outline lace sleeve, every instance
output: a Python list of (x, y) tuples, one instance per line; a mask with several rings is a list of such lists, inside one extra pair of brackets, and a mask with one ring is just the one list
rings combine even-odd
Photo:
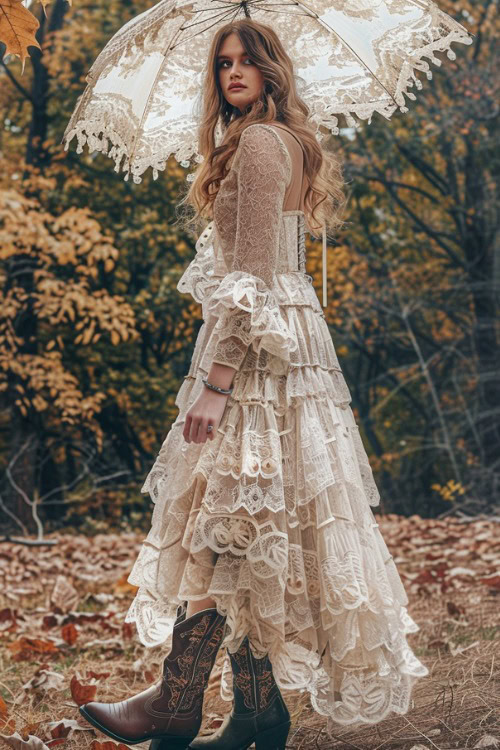
[(239, 369), (250, 344), (257, 354), (262, 348), (286, 360), (298, 345), (282, 315), (272, 290), (278, 256), (281, 215), (285, 192), (291, 175), (291, 162), (288, 153), (271, 128), (255, 124), (246, 128), (240, 138), (238, 158), (234, 160), (234, 168), (237, 174), (237, 222), (234, 246), (226, 251), (225, 261), (229, 271), (208, 302), (208, 308), (218, 319), (214, 332), (218, 337), (212, 361)]

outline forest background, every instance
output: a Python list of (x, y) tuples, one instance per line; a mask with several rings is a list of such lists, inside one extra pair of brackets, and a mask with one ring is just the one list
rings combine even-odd
[[(177, 412), (175, 396), (188, 369), (196, 335), (202, 322), (200, 306), (175, 289), (178, 279), (193, 256), (195, 237), (173, 227), (178, 198), (188, 172), (171, 157), (155, 182), (149, 169), (140, 185), (124, 181), (103, 154), (76, 153), (74, 140), (66, 152), (60, 141), (93, 60), (116, 30), (151, 4), (145, 0), (119, 0), (69, 3), (55, 0), (43, 11), (41, 3), (31, 8), (40, 23), (23, 72), (19, 58), (7, 54), (0, 63), (0, 513), (7, 533), (24, 534), (63, 528), (91, 529), (148, 527), (150, 503), (139, 489)], [(459, 513), (470, 515), (494, 512), (500, 490), (500, 422), (498, 188), (499, 153), (495, 129), (499, 112), (495, 3), (488, 0), (439, 3), (475, 34), (472, 46), (455, 45), (457, 60), (437, 52), (443, 63), (423, 85), (408, 114), (375, 119), (323, 141), (342, 158), (349, 200), (346, 225), (329, 251), (327, 321), (352, 397), (352, 404), (382, 497), (381, 512), (433, 517)], [(307, 237), (307, 267), (319, 295), (321, 287), (321, 245)]]
[[(75, 140), (66, 152), (60, 142), (91, 64), (115, 31), (151, 5), (151, 0), (79, 0), (46, 2), (46, 17), (40, 3), (0, 0), (0, 40), (7, 32), (5, 10), (30, 9), (41, 25), (23, 63), (0, 46), (0, 747), (22, 749), (112, 750), (116, 746), (78, 715), (78, 707), (91, 700), (116, 702), (146, 689), (162, 671), (163, 648), (143, 649), (132, 625), (123, 619), (137, 590), (127, 579), (151, 522), (152, 502), (139, 489), (178, 411), (174, 400), (189, 365), (201, 318), (201, 308), (175, 286), (194, 253), (195, 237), (174, 229), (177, 202), (188, 172), (171, 157), (155, 182), (149, 169), (138, 186), (114, 171), (112, 161), (100, 153), (77, 153)], [(389, 122), (378, 116), (323, 142), (342, 158), (349, 200), (346, 226), (329, 250), (327, 321), (352, 398), (352, 405), (383, 501), (375, 514), (409, 596), (409, 613), (421, 628), (409, 642), (430, 673), (417, 685), (410, 711), (359, 730), (341, 726), (333, 743), (305, 693), (287, 696), (293, 725), (287, 746), (294, 750), (458, 750), (500, 746), (498, 646), (500, 437), (498, 182), (498, 12), (494, 0), (439, 0), (440, 7), (463, 23), (475, 35), (472, 46), (455, 45), (456, 61), (437, 52), (444, 65), (435, 66), (406, 115), (396, 112)], [(219, 698), (222, 649), (204, 700), (204, 731), (214, 731), (229, 706)], [(321, 294), (321, 244), (307, 239), (307, 271)]]

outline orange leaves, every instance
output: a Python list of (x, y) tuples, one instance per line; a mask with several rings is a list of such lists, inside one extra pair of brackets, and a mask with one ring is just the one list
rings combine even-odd
[[(0, 392), (10, 387), (13, 392), (11, 402), (25, 418), (31, 412), (48, 412), (67, 424), (92, 424), (106, 395), (98, 391), (86, 396), (81, 389), (78, 377), (66, 369), (64, 350), (70, 340), (74, 345), (84, 347), (97, 343), (103, 335), (115, 346), (138, 337), (133, 308), (119, 295), (114, 296), (94, 281), (100, 274), (112, 272), (119, 257), (119, 250), (111, 244), (109, 235), (103, 233), (99, 224), (89, 213), (89, 209), (72, 207), (55, 217), (42, 210), (37, 201), (26, 197), (13, 189), (0, 191), (0, 261), (8, 261), (15, 278), (32, 279), (25, 287), (5, 283), (0, 290)], [(28, 318), (36, 322), (38, 348), (27, 347), (17, 321)], [(94, 424), (97, 436), (100, 428)]]
[(2, 696), (0, 694), (0, 731), (5, 732), (13, 732), (15, 729), (15, 721), (12, 717), (9, 721), (8, 716), (7, 706)]
[(59, 651), (52, 641), (45, 641), (38, 638), (30, 638), (22, 635), (19, 639), (8, 645), (13, 661), (33, 660), (38, 655), (42, 654), (44, 655), (55, 654)]
[(42, 411), (50, 407), (58, 412), (61, 420), (69, 424), (74, 424), (78, 421), (88, 422), (100, 408), (101, 403), (105, 397), (105, 393), (97, 392), (85, 398), (80, 388), (77, 378), (65, 369), (61, 352), (50, 351), (40, 355), (34, 355), (17, 352), (15, 355), (8, 351), (3, 353), (0, 348), (0, 363), (5, 373), (9, 372), (21, 381), (16, 389), (19, 394), (14, 397), (14, 403), (25, 416), (31, 408)]
[(74, 645), (78, 637), (78, 632), (74, 624), (75, 623), (68, 623), (62, 626), (62, 637), (70, 646)]
[(494, 575), (490, 577), (485, 577), (480, 579), (480, 582), (488, 587), (492, 592), (496, 593), (500, 593), (500, 575)]
[(21, 58), (22, 64), (22, 73), (24, 72), (25, 60), (29, 56), (28, 47), (34, 46), (41, 50), (41, 48), (34, 34), (40, 26), (39, 22), (32, 13), (27, 10), (20, 0), (0, 0), (0, 40), (6, 44), (5, 55), (13, 54)]
[(82, 705), (93, 700), (96, 695), (97, 685), (83, 685), (74, 674), (70, 682), (71, 695), (73, 699), (78, 706)]

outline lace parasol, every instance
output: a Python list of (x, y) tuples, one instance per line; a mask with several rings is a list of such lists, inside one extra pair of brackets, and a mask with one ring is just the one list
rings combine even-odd
[[(451, 42), (472, 43), (472, 37), (462, 25), (440, 9), (432, 0), (248, 0), (161, 0), (156, 5), (130, 20), (110, 39), (94, 62), (86, 78), (88, 85), (78, 101), (62, 138), (66, 151), (74, 136), (78, 139), (77, 153), (81, 153), (86, 142), (90, 152), (101, 151), (115, 161), (115, 172), (126, 171), (125, 180), (132, 174), (134, 182), (140, 183), (142, 174), (151, 166), (155, 180), (172, 153), (184, 168), (204, 159), (197, 151), (199, 114), (201, 110), (204, 72), (209, 48), (215, 29), (244, 15), (279, 29), (280, 40), (293, 62), (297, 89), (310, 111), (310, 120), (318, 141), (322, 140), (321, 126), (337, 134), (340, 114), (348, 126), (356, 126), (355, 118), (370, 120), (375, 111), (388, 119), (396, 109), (407, 112), (406, 98), (415, 99), (412, 88), (421, 89), (422, 85), (415, 72), (422, 70), (430, 80), (432, 74), (427, 59), (440, 66), (435, 51), (447, 51), (448, 59), (456, 58)], [(326, 285), (326, 234), (323, 230), (323, 285)], [(224, 133), (219, 129), (215, 137), (220, 144)]]
[(414, 72), (423, 71), (429, 79), (433, 76), (425, 57), (437, 65), (442, 64), (433, 52), (446, 50), (450, 59), (457, 57), (450, 47), (452, 42), (471, 43), (472, 37), (467, 30), (430, 0), (269, 0), (161, 0), (156, 5), (127, 22), (107, 43), (94, 62), (86, 78), (88, 85), (79, 99), (62, 138), (66, 151), (73, 136), (78, 138), (77, 154), (86, 142), (90, 151), (102, 151), (115, 161), (115, 171), (119, 172), (122, 158), (126, 181), (131, 171), (135, 183), (141, 182), (141, 175), (151, 166), (155, 180), (171, 154), (184, 166), (189, 166), (191, 157), (197, 162), (203, 161), (197, 150), (197, 130), (204, 70), (214, 29), (244, 14), (279, 29), (280, 40), (293, 62), (298, 91), (310, 110), (318, 140), (323, 139), (319, 126), (326, 126), (334, 135), (338, 133), (338, 115), (344, 115), (347, 125), (355, 125), (354, 117), (370, 120), (375, 111), (388, 118), (397, 108), (406, 113), (405, 97), (416, 99), (410, 88), (420, 89), (423, 85)]

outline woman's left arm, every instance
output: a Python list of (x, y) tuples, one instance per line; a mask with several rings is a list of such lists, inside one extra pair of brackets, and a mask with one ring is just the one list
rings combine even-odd
[[(241, 366), (250, 345), (258, 353), (261, 348), (286, 359), (297, 344), (282, 317), (272, 292), (279, 251), (279, 239), (284, 196), (290, 179), (291, 165), (290, 158), (278, 135), (269, 128), (254, 124), (246, 128), (240, 138), (238, 159), (233, 162), (237, 176), (237, 225), (235, 242), (230, 257), (225, 257), (228, 272), (207, 302), (207, 311), (218, 319), (214, 331), (216, 339), (214, 354), (207, 378), (209, 382), (225, 389), (231, 387), (234, 377)], [(206, 386), (187, 414), (184, 436), (188, 442), (205, 442), (208, 436), (213, 439), (229, 396), (210, 390)], [(213, 424), (213, 430), (207, 434), (207, 424)]]

